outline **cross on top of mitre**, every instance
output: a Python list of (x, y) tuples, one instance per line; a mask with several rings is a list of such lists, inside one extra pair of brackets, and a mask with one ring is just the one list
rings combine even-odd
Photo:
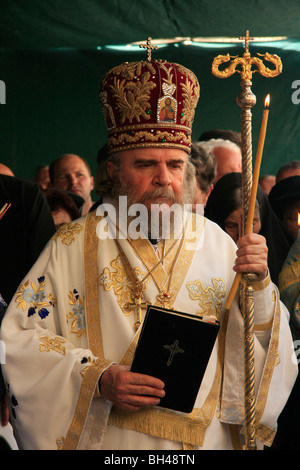
[(239, 37), (239, 39), (245, 41), (245, 53), (248, 53), (249, 51), (249, 43), (250, 41), (254, 41), (256, 39), (252, 37), (249, 37), (249, 30), (246, 30), (245, 37)]
[(152, 38), (150, 37), (148, 37), (146, 43), (147, 44), (140, 44), (139, 47), (147, 49), (147, 59), (150, 63), (151, 61), (151, 50), (157, 50), (158, 48), (158, 46), (155, 46), (151, 44)]

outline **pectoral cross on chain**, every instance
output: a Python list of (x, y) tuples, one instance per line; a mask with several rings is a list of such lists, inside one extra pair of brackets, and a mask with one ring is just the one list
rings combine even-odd
[(152, 38), (148, 36), (146, 44), (140, 44), (139, 47), (148, 49), (147, 50), (147, 59), (150, 63), (151, 61), (151, 50), (155, 50), (158, 49), (158, 46), (155, 46), (151, 44)]
[(150, 303), (149, 301), (143, 302), (142, 299), (142, 295), (144, 288), (143, 284), (139, 282), (137, 282), (135, 286), (134, 292), (133, 295), (134, 300), (133, 303), (129, 302), (126, 303), (124, 307), (126, 310), (133, 309), (135, 317), (135, 320), (134, 325), (135, 329), (138, 329), (141, 324), (142, 320), (142, 310), (147, 308)]
[(179, 340), (175, 340), (173, 344), (171, 345), (164, 345), (164, 348), (169, 350), (170, 352), (170, 354), (167, 362), (167, 366), (170, 366), (176, 353), (183, 353), (185, 352), (184, 349), (180, 348), (179, 345)]

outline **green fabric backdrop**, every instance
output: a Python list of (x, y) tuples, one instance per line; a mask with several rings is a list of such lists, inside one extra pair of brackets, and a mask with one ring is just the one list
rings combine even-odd
[[(238, 74), (226, 79), (218, 79), (211, 74), (211, 65), (214, 57), (220, 54), (243, 55), (243, 44), (234, 42), (209, 42), (209, 37), (222, 36), (229, 38), (243, 36), (247, 28), (254, 36), (289, 36), (284, 40), (272, 42), (255, 42), (250, 44), (250, 54), (269, 52), (278, 54), (283, 60), (283, 73), (279, 77), (268, 79), (254, 74), (252, 90), (258, 100), (253, 110), (253, 157), (255, 155), (265, 95), (271, 93), (271, 103), (267, 135), (261, 173), (274, 173), (284, 162), (300, 158), (298, 149), (300, 144), (299, 95), (292, 87), (293, 83), (300, 89), (300, 38), (300, 0), (288, 2), (280, 0), (250, 0), (246, 3), (235, 0), (191, 0), (184, 2), (180, 0), (90, 0), (1, 0), (0, 15), (0, 79), (6, 86), (6, 104), (0, 105), (0, 132), (1, 146), (0, 161), (10, 166), (17, 176), (31, 179), (38, 165), (49, 163), (63, 153), (72, 152), (84, 156), (95, 171), (97, 150), (105, 143), (105, 129), (97, 94), (101, 76), (111, 67), (125, 61), (144, 59), (147, 54), (137, 46), (125, 46), (131, 42), (142, 43), (149, 35), (153, 38), (206, 38), (189, 44), (180, 39), (153, 52), (153, 57), (179, 62), (193, 70), (200, 80), (201, 93), (194, 124), (193, 139), (197, 139), (202, 132), (215, 128), (229, 128), (240, 131), (240, 109), (236, 104), (236, 98), (240, 91), (240, 78)], [(0, 89), (0, 102), (4, 99)], [(292, 102), (293, 92), (296, 102)]]
[[(49, 163), (63, 153), (72, 152), (84, 156), (95, 170), (97, 150), (105, 143), (106, 137), (102, 114), (97, 95), (100, 78), (109, 68), (122, 62), (145, 58), (145, 52), (138, 48), (105, 47), (86, 49), (64, 48), (40, 50), (14, 49), (0, 48), (0, 77), (6, 84), (6, 104), (0, 107), (1, 162), (10, 166), (17, 176), (31, 179), (37, 165)], [(270, 92), (271, 98), (269, 120), (261, 173), (274, 173), (284, 162), (300, 158), (300, 104), (292, 104), (292, 93), (297, 98), (297, 89), (292, 89), (292, 83), (300, 79), (300, 40), (286, 40), (274, 43), (255, 43), (250, 46), (251, 55), (266, 51), (280, 55), (283, 63), (283, 73), (275, 78), (265, 78), (257, 74), (253, 75), (252, 91), (256, 95), (257, 103), (252, 111), (253, 141), (253, 157), (255, 155), (265, 96)], [(211, 64), (215, 56), (229, 51), (231, 55), (243, 54), (243, 46), (235, 44), (212, 44), (186, 45), (179, 43), (161, 47), (152, 56), (178, 62), (190, 68), (197, 74), (201, 88), (192, 137), (195, 141), (203, 131), (215, 128), (225, 128), (240, 131), (240, 109), (235, 102), (240, 90), (240, 77), (237, 73), (230, 78), (220, 79), (211, 75)]]
[(212, 37), (216, 36), (237, 37), (244, 35), (245, 30), (249, 29), (251, 34), (257, 36), (278, 36), (299, 37), (300, 25), (299, 0), (222, 0), (0, 0), (0, 44), (5, 47), (48, 48), (59, 47), (73, 47), (86, 48), (114, 44), (128, 43), (138, 41), (148, 36), (155, 38), (198, 37)]

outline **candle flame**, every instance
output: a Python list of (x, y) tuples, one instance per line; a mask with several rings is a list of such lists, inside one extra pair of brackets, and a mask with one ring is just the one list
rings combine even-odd
[(298, 213), (298, 226), (300, 226), (300, 213)]
[(270, 94), (268, 94), (265, 99), (265, 107), (269, 107), (270, 103)]

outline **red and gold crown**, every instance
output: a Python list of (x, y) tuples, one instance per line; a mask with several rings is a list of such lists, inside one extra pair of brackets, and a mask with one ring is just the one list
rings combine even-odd
[(99, 96), (107, 128), (109, 154), (123, 150), (148, 147), (161, 147), (178, 148), (190, 153), (192, 123), (194, 118), (195, 110), (199, 97), (200, 88), (197, 78), (193, 72), (181, 65), (160, 60), (151, 60), (148, 47), (148, 61), (127, 62), (113, 68), (103, 77), (100, 87)]

